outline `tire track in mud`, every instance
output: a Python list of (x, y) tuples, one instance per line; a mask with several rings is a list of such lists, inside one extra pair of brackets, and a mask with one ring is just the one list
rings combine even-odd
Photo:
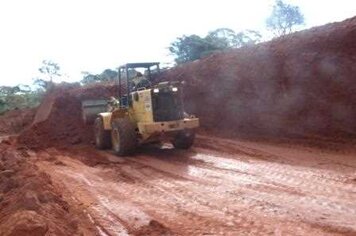
[[(317, 189), (319, 193), (324, 193), (329, 197), (335, 196), (345, 198), (345, 194), (349, 194), (348, 200), (355, 198), (356, 168), (346, 164), (341, 170), (339, 166), (341, 163), (334, 163), (333, 170), (338, 169), (344, 173), (338, 173), (334, 171), (329, 171), (324, 169), (320, 169), (319, 165), (314, 166), (310, 164), (307, 168), (302, 165), (294, 164), (295, 158), (289, 164), (290, 157), (286, 156), (272, 155), (284, 161), (280, 162), (282, 163), (271, 161), (273, 162), (267, 162), (255, 161), (249, 165), (255, 169), (249, 168), (249, 174), (255, 174), (260, 178), (264, 178), (270, 180), (273, 184), (276, 180), (280, 180), (278, 184), (283, 186), (283, 183), (287, 183), (291, 187), (296, 186), (300, 186), (304, 189), (311, 190)], [(244, 158), (236, 158), (236, 156), (232, 157), (227, 154), (225, 156), (218, 152), (218, 157), (224, 157), (236, 159), (239, 161), (245, 161)], [(324, 155), (319, 155), (317, 158), (323, 159), (324, 158), (331, 159)], [(306, 153), (307, 158), (311, 157), (315, 159), (315, 156), (310, 156), (310, 154)], [(221, 166), (221, 163), (215, 163), (212, 164), (216, 166)], [(350, 160), (356, 163), (356, 159), (353, 161), (352, 158), (347, 159)], [(206, 154), (203, 159), (207, 159)], [(247, 157), (247, 162), (251, 162)], [(235, 163), (241, 166), (241, 163)], [(344, 174), (345, 172), (350, 174)]]
[[(186, 199), (192, 199), (196, 200), (198, 198), (193, 194), (183, 194), (190, 191), (182, 188), (180, 182), (185, 183), (190, 180), (185, 180), (177, 176), (171, 175), (161, 171), (150, 171), (147, 176), (141, 172), (144, 168), (153, 170), (142, 165), (135, 170), (131, 170), (131, 174), (136, 178), (137, 182), (132, 189), (129, 185), (122, 188), (126, 190), (120, 194), (125, 195), (126, 199), (134, 195), (134, 202), (144, 202), (144, 209), (151, 211), (156, 209), (160, 209), (160, 215), (170, 215), (172, 224), (173, 222), (178, 220), (179, 214), (183, 214), (195, 222), (195, 224), (201, 222), (205, 224), (205, 220), (202, 220), (202, 217), (186, 210), (187, 209), (192, 209), (196, 208), (197, 200), (193, 204)], [(201, 204), (205, 211), (210, 213), (205, 218), (213, 218), (213, 216), (217, 214), (222, 217), (224, 216), (217, 211), (215, 212), (207, 206), (203, 206), (205, 202)], [(225, 225), (219, 220), (214, 220), (210, 223)], [(181, 221), (180, 228), (186, 225), (190, 225), (192, 224), (186, 221), (184, 225)], [(215, 231), (214, 234), (218, 234), (219, 231)], [(148, 195), (151, 199), (146, 199)], [(153, 176), (154, 180), (150, 180)], [(131, 163), (130, 166), (134, 166)]]
[[(169, 207), (166, 212), (160, 212), (167, 215), (167, 212), (177, 212), (184, 215), (184, 217), (190, 219), (191, 222), (187, 222), (182, 225), (187, 225), (191, 226), (193, 221), (196, 228), (198, 224), (202, 228), (208, 224), (206, 219), (212, 218), (210, 225), (214, 225), (221, 224), (220, 228), (225, 229), (221, 232), (241, 232), (251, 232), (251, 235), (264, 234), (267, 232), (273, 232), (272, 228), (265, 227), (261, 221), (260, 223), (254, 218), (245, 218), (241, 215), (235, 221), (233, 215), (225, 210), (223, 211), (218, 207), (213, 204), (211, 204), (212, 198), (208, 200), (200, 200), (206, 198), (211, 189), (208, 189), (202, 194), (197, 193), (192, 187), (188, 188), (183, 188), (182, 184), (172, 184), (171, 180), (164, 180), (164, 176), (162, 173), (158, 172), (159, 181), (151, 184), (144, 180), (148, 177), (141, 174), (141, 180), (135, 186), (131, 191), (129, 186), (122, 187), (126, 191), (120, 195), (125, 195), (124, 198), (135, 196), (135, 201), (144, 202), (146, 203), (143, 209), (163, 209)], [(200, 234), (204, 232), (190, 231), (193, 229), (186, 228), (184, 231), (196, 234)], [(199, 214), (185, 210), (187, 209), (199, 209)], [(155, 200), (151, 201), (146, 199), (146, 196), (150, 196)], [(210, 232), (215, 235), (219, 234), (219, 230)], [(226, 221), (230, 218), (230, 222), (218, 222), (222, 219)], [(140, 175), (134, 171), (132, 174), (136, 177)], [(178, 216), (176, 214), (173, 218), (174, 222), (177, 220)], [(181, 203), (178, 206), (171, 203)], [(173, 193), (172, 190), (178, 190)], [(215, 197), (214, 200), (220, 200)], [(247, 228), (253, 225), (253, 228)], [(143, 170), (141, 166), (139, 170)]]
[[(344, 183), (336, 178), (324, 178), (322, 173), (317, 173), (317, 170), (307, 169), (306, 168), (298, 169), (295, 166), (293, 170), (287, 166), (270, 163), (266, 164), (257, 162), (252, 164), (238, 163), (241, 161), (233, 161), (228, 160), (224, 164), (225, 160), (222, 158), (217, 162), (209, 161), (209, 155), (205, 155), (200, 158), (205, 158), (210, 165), (210, 167), (205, 167), (213, 169), (216, 168), (220, 172), (224, 172), (228, 175), (233, 175), (240, 174), (246, 176), (246, 179), (255, 184), (261, 184), (272, 187), (279, 188), (282, 190), (301, 195), (306, 195), (311, 193), (336, 199), (341, 198), (348, 201), (355, 199), (356, 187), (354, 184)], [(235, 166), (245, 166), (242, 168), (227, 168), (223, 166), (232, 166), (232, 162), (234, 162)], [(213, 157), (216, 161), (218, 157)], [(344, 184), (341, 187), (340, 184)]]
[[(285, 153), (275, 153), (269, 149), (265, 152), (267, 156), (261, 156), (263, 152), (241, 143), (237, 148), (250, 150), (248, 154), (244, 152), (236, 154), (224, 151), (225, 145), (220, 151), (200, 147), (187, 151), (148, 149), (134, 157), (118, 158), (107, 152), (95, 152), (107, 160), (94, 167), (89, 167), (74, 159), (85, 160), (80, 152), (62, 158), (69, 166), (52, 169), (59, 177), (67, 175), (66, 181), (68, 188), (73, 187), (73, 195), (85, 200), (90, 194), (93, 203), (87, 206), (94, 221), (105, 229), (106, 234), (134, 234), (140, 228), (151, 225), (152, 221), (162, 223), (165, 234), (190, 235), (199, 235), (203, 234), (224, 235), (248, 234), (253, 235), (278, 234), (301, 235), (354, 234), (356, 229), (353, 224), (356, 220), (356, 206), (353, 200), (356, 192), (355, 183), (347, 183), (343, 180), (350, 178), (350, 166), (344, 165), (348, 172), (332, 171), (331, 166), (336, 166), (332, 162), (327, 169), (318, 169), (313, 159), (308, 167), (307, 158), (303, 157), (303, 165), (296, 165), (294, 160), (290, 161), (288, 156), (284, 157)], [(84, 179), (79, 175), (70, 176), (68, 168), (73, 168), (72, 172), (84, 172)], [(257, 159), (252, 155), (259, 152)], [(300, 151), (301, 157), (306, 153)], [(51, 168), (47, 163), (46, 168)]]
[[(247, 205), (256, 204), (261, 202), (272, 203), (277, 206), (286, 209), (288, 214), (297, 216), (299, 214), (291, 214), (297, 210), (307, 212), (314, 211), (313, 217), (307, 217), (307, 220), (312, 222), (317, 221), (321, 218), (325, 221), (329, 220), (331, 224), (337, 219), (339, 214), (345, 214), (355, 215), (356, 204), (348, 204), (336, 202), (322, 196), (307, 196), (307, 194), (311, 194), (311, 190), (309, 193), (301, 193), (294, 191), (285, 191), (286, 189), (285, 185), (272, 182), (272, 187), (269, 182), (262, 185), (261, 180), (252, 181), (249, 177), (247, 179), (252, 182), (239, 187), (249, 200)], [(305, 184), (308, 182), (308, 178), (313, 176), (306, 176), (305, 181), (294, 181), (299, 177), (304, 177), (302, 176), (296, 175), (291, 178), (291, 183), (302, 189), (307, 186), (309, 187), (314, 185), (310, 184)], [(224, 182), (225, 186), (229, 184), (232, 189), (237, 184), (232, 180), (236, 180), (232, 176), (228, 178), (216, 178), (220, 180), (215, 184), (220, 185)], [(353, 223), (356, 219), (354, 216), (347, 220), (349, 221), (336, 223), (336, 225), (342, 227), (353, 227)], [(281, 172), (279, 176), (286, 176), (287, 174), (277, 168), (277, 172)], [(163, 165), (149, 163), (145, 161), (143, 163), (147, 165), (161, 166)], [(326, 195), (331, 194), (335, 189), (327, 191)], [(320, 212), (322, 206), (323, 211), (329, 211), (326, 213), (324, 212), (319, 214), (315, 214)], [(335, 216), (335, 218), (327, 219), (328, 214), (329, 216)], [(209, 174), (201, 176), (204, 178), (210, 176)], [(285, 178), (281, 178), (281, 183), (285, 182)], [(192, 171), (195, 173), (199, 173), (199, 171)], [(262, 172), (268, 175), (269, 173)], [(350, 200), (355, 198), (350, 197)], [(273, 177), (267, 179), (274, 179)], [(339, 197), (343, 196), (341, 193)], [(251, 178), (257, 178), (253, 176)]]
[[(253, 164), (254, 169), (250, 168), (250, 173), (259, 178), (269, 185), (268, 187), (277, 190), (279, 196), (274, 196), (268, 200), (271, 202), (279, 198), (284, 201), (288, 199), (288, 196), (279, 197), (289, 191), (278, 191), (277, 188), (292, 188), (292, 193), (296, 195), (301, 195), (300, 199), (296, 199), (293, 201), (300, 201), (300, 203), (307, 203), (306, 206), (311, 202), (317, 205), (329, 208), (334, 213), (344, 213), (342, 214), (348, 213), (353, 217), (356, 212), (356, 206), (352, 199), (355, 199), (356, 188), (355, 184), (345, 184), (344, 182), (336, 181), (340, 177), (323, 179), (319, 174), (315, 174), (316, 170), (311, 171), (305, 168), (298, 168), (295, 170), (290, 168), (286, 168), (282, 166), (271, 163), (260, 165), (262, 164)], [(352, 222), (356, 219), (352, 217), (348, 226), (353, 226)], [(264, 174), (258, 176), (257, 170)], [(299, 189), (299, 192), (294, 191)], [(328, 173), (330, 178), (330, 173)], [(261, 190), (266, 187), (266, 185)], [(306, 209), (310, 207), (309, 205)]]
[[(220, 224), (219, 229), (223, 231), (213, 230), (209, 233), (216, 235), (223, 234), (218, 232), (226, 232), (226, 227), (223, 223), (219, 223), (215, 218), (213, 213), (219, 213), (218, 211), (211, 213), (211, 219), (208, 217), (204, 218), (200, 215), (186, 210), (184, 209), (195, 209), (195, 204), (186, 204), (187, 197), (182, 194), (186, 191), (181, 189), (178, 193), (172, 193), (172, 187), (178, 187), (168, 182), (159, 184), (152, 186), (143, 181), (134, 186), (134, 191), (127, 191), (130, 190), (129, 186), (120, 186), (126, 191), (122, 192), (117, 192), (116, 198), (121, 199), (121, 205), (126, 203), (123, 199), (130, 198), (132, 195), (139, 196), (135, 201), (140, 201), (140, 196), (146, 203), (143, 209), (150, 211), (154, 211), (154, 209), (164, 209), (168, 207), (165, 211), (160, 211), (160, 215), (171, 215), (172, 219), (171, 220), (172, 224), (176, 222), (179, 215), (182, 214), (185, 219), (181, 221), (177, 228), (181, 228), (187, 225), (185, 228), (184, 234), (188, 233), (197, 234), (202, 234), (199, 228), (204, 229), (206, 225), (216, 226)], [(95, 205), (91, 208), (95, 210), (91, 214), (95, 221), (95, 222), (99, 222), (99, 225), (107, 230), (105, 231), (115, 235), (121, 232), (118, 229), (112, 228), (114, 221), (111, 216), (111, 214), (105, 213), (106, 209), (103, 214), (100, 206)], [(73, 173), (73, 178), (85, 185), (92, 187), (99, 187), (93, 185), (92, 181), (84, 180)], [(177, 203), (182, 203), (180, 206), (172, 205), (172, 199), (173, 197)], [(251, 220), (242, 224), (246, 225), (254, 224)], [(154, 198), (150, 201), (145, 200), (148, 195)], [(106, 221), (101, 220), (99, 219), (105, 215)], [(229, 232), (236, 231), (230, 226)], [(194, 199), (198, 198), (193, 195), (188, 196)], [(211, 209), (207, 207), (207, 212), (211, 212)], [(102, 197), (102, 194), (96, 194), (97, 196)], [(122, 218), (122, 213), (121, 211), (119, 218)], [(253, 232), (255, 232), (257, 228), (255, 226)], [(111, 187), (109, 188), (112, 190), (115, 188)], [(155, 188), (153, 192), (151, 187)], [(221, 218), (225, 216), (220, 214)], [(157, 177), (161, 178), (164, 176), (159, 176)], [(174, 212), (178, 212), (178, 214), (174, 214)], [(197, 225), (199, 225), (198, 229), (196, 229)], [(122, 221), (118, 220), (119, 224)], [(163, 175), (160, 172), (159, 175)], [(165, 182), (164, 180), (159, 182)], [(114, 199), (110, 200), (114, 202)], [(97, 217), (94, 215), (100, 215)], [(240, 222), (244, 222), (241, 219)], [(67, 175), (68, 171), (66, 171)], [(209, 230), (205, 230), (205, 232)]]

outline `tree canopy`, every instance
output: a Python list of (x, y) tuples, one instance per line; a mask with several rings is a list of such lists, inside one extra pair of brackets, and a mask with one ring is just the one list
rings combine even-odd
[[(102, 73), (98, 74), (92, 74), (86, 71), (83, 71), (82, 73), (83, 77), (81, 81), (79, 82), (83, 85), (100, 82), (106, 82), (115, 81), (118, 77), (118, 71), (110, 69), (105, 69)], [(129, 78), (132, 78), (136, 76), (137, 71), (134, 69), (130, 69), (128, 70), (129, 76)], [(126, 78), (126, 74), (122, 74), (122, 78)]]
[(26, 85), (19, 85), (15, 86), (0, 86), (0, 114), (10, 110), (26, 108), (34, 107), (39, 105), (42, 95), (43, 94), (39, 91), (31, 90), (30, 86)]
[(105, 69), (102, 73), (98, 74), (92, 74), (88, 72), (82, 72), (83, 78), (81, 81), (82, 84), (88, 84), (98, 82), (106, 82), (115, 80), (116, 77), (117, 79), (118, 72), (114, 70), (110, 69)]
[(232, 29), (226, 28), (220, 28), (215, 30), (208, 33), (205, 37), (201, 37), (193, 34), (188, 36), (184, 35), (176, 39), (176, 41), (172, 42), (169, 48), (170, 52), (175, 56), (175, 60), (177, 64), (183, 63), (196, 60), (208, 55), (214, 52), (219, 51), (225, 50), (231, 48), (236, 48), (251, 44), (255, 44), (261, 40), (261, 35), (257, 31), (249, 30), (243, 31), (236, 33)]
[(286, 3), (281, 0), (276, 0), (275, 4), (272, 11), (271, 15), (267, 18), (266, 23), (267, 29), (268, 29), (273, 32), (275, 36), (282, 36), (288, 34), (292, 32), (296, 26), (304, 24), (305, 20), (303, 15), (299, 7), (289, 4)]
[(14, 86), (0, 86), (0, 114), (10, 110), (28, 108), (35, 107), (39, 105), (43, 96), (48, 89), (53, 85), (54, 78), (61, 76), (59, 64), (48, 60), (44, 60), (40, 68), (38, 69), (42, 76), (34, 79), (33, 86), (25, 85), (21, 84)]
[(54, 83), (54, 79), (59, 77), (61, 76), (60, 67), (58, 64), (58, 63), (48, 60), (43, 60), (42, 63), (41, 67), (38, 69), (41, 74), (41, 76), (37, 78), (34, 79), (34, 84), (41, 88), (45, 90), (49, 89), (53, 84)]

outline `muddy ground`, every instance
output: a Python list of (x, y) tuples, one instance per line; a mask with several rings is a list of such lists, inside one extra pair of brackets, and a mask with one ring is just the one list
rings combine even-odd
[[(9, 191), (12, 196), (23, 189), (27, 182), (32, 183), (27, 191), (36, 195), (39, 200), (25, 201), (24, 205), (19, 205), (18, 209), (31, 209), (31, 214), (46, 214), (46, 226), (38, 226), (41, 233), (33, 235), (51, 235), (49, 230), (58, 235), (70, 235), (84, 233), (84, 235), (356, 235), (356, 158), (356, 149), (352, 146), (331, 151), (288, 143), (254, 142), (216, 138), (199, 134), (195, 147), (188, 151), (176, 150), (170, 145), (142, 147), (134, 157), (117, 157), (110, 151), (98, 151), (87, 145), (65, 146), (34, 151), (20, 151), (33, 166), (27, 171), (34, 170), (34, 180), (29, 179), (25, 182), (18, 181), (18, 185)], [(7, 223), (6, 210), (0, 210), (0, 230), (8, 229), (13, 223)], [(39, 221), (40, 217), (36, 215), (29, 218)], [(42, 197), (44, 191), (52, 197)], [(3, 199), (17, 199), (6, 195)], [(28, 225), (35, 224), (29, 220)]]
[(0, 118), (0, 235), (243, 235), (356, 235), (356, 202), (355, 89), (354, 76), (356, 62), (355, 55), (356, 17), (346, 21), (298, 33), (263, 44), (216, 54), (202, 60), (172, 69), (164, 74), (164, 79), (186, 81), (186, 109), (200, 117), (202, 125), (193, 148), (187, 151), (176, 150), (169, 144), (142, 147), (132, 157), (117, 157), (109, 150), (100, 152), (94, 148), (92, 127), (83, 123), (80, 111), (82, 99), (107, 98), (118, 93), (116, 84), (99, 84), (83, 87), (76, 84), (64, 84), (47, 94), (36, 113), (17, 111)]
[[(56, 139), (47, 141), (45, 146), (37, 143), (44, 138), (29, 142), (28, 146), (12, 135), (0, 137), (0, 235), (268, 235), (356, 235), (356, 148), (354, 143), (331, 139), (278, 139), (274, 138), (236, 139), (219, 138), (206, 131), (200, 131), (194, 146), (190, 151), (176, 150), (169, 144), (141, 147), (133, 157), (118, 157), (109, 150), (98, 152), (90, 142), (62, 142)], [(24, 129), (27, 138), (29, 132), (38, 132), (37, 127), (44, 130), (40, 120), (47, 120), (44, 108), (39, 107), (33, 127)], [(80, 130), (70, 133), (71, 126), (61, 131), (69, 137), (75, 137)], [(64, 116), (54, 111), (58, 123)], [(55, 111), (62, 106), (49, 102)], [(83, 124), (82, 129), (87, 128), (89, 133), (90, 127)], [(71, 116), (80, 120), (80, 115)], [(59, 129), (52, 126), (51, 131)]]

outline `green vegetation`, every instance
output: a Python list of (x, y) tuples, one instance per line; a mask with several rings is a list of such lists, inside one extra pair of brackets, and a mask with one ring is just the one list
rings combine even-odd
[[(208, 33), (204, 38), (194, 34), (189, 36), (185, 35), (178, 37), (175, 41), (170, 44), (169, 49), (170, 53), (175, 57), (175, 63), (180, 64), (200, 59), (214, 52), (228, 50), (226, 49), (237, 48), (258, 43), (262, 41), (262, 36), (258, 31), (252, 30), (247, 30), (236, 33), (231, 29), (227, 28), (220, 28)], [(266, 27), (276, 36), (282, 36), (293, 32), (296, 26), (304, 25), (305, 19), (299, 7), (286, 3), (281, 0), (276, 0), (270, 16), (266, 20)]]
[(0, 115), (6, 112), (7, 111), (17, 109), (30, 108), (35, 107), (39, 105), (44, 92), (43, 90), (32, 90), (29, 86), (21, 85), (20, 85), (12, 87), (8, 86), (0, 86)]
[(61, 76), (59, 64), (48, 60), (44, 60), (40, 68), (38, 69), (41, 74), (40, 77), (34, 79), (33, 87), (27, 85), (7, 86), (0, 86), (0, 115), (10, 110), (28, 108), (37, 107), (40, 103), (42, 98), (46, 92), (52, 88), (54, 84), (53, 80), (56, 78)]
[(225, 28), (221, 28), (213, 31), (209, 33), (203, 38), (197, 35), (193, 35), (180, 37), (170, 45), (169, 49), (171, 53), (175, 56), (175, 60), (177, 64), (179, 64), (200, 59), (214, 52), (218, 51), (222, 51), (228, 49), (242, 47), (242, 46), (254, 44), (260, 41), (262, 37), (259, 32), (251, 30), (244, 31), (236, 33), (231, 29)]
[(48, 60), (43, 60), (42, 62), (42, 66), (38, 69), (41, 74), (41, 76), (37, 78), (34, 79), (34, 85), (35, 85), (40, 89), (44, 90), (45, 91), (51, 89), (51, 88), (54, 84), (54, 80), (55, 78), (59, 78), (61, 76), (60, 67), (58, 64), (52, 61)]
[[(115, 81), (118, 77), (118, 72), (114, 70), (110, 69), (105, 69), (102, 73), (98, 74), (92, 74), (88, 72), (82, 72), (83, 77), (81, 81), (79, 82), (83, 85), (100, 82), (106, 82)], [(128, 70), (129, 74), (129, 78), (134, 78), (132, 77), (136, 76), (137, 71), (133, 69), (130, 69)], [(123, 78), (127, 77), (125, 76), (127, 75), (122, 75)]]
[(101, 74), (92, 74), (88, 72), (82, 72), (83, 78), (80, 82), (84, 85), (92, 83), (101, 82), (105, 82), (114, 81), (116, 77), (117, 79), (118, 72), (114, 70), (109, 69), (105, 69)]
[(267, 29), (273, 32), (275, 36), (282, 36), (291, 33), (296, 26), (304, 24), (304, 17), (300, 10), (301, 9), (297, 6), (292, 5), (285, 3), (281, 0), (276, 0), (276, 1), (271, 14), (270, 17), (267, 18), (266, 23)]

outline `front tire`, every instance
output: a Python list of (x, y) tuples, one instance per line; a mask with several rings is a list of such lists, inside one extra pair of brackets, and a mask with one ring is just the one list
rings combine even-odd
[(180, 131), (175, 137), (175, 138), (172, 143), (175, 148), (180, 149), (188, 149), (193, 145), (195, 137), (195, 132), (192, 130), (183, 130), (185, 131)]
[(96, 148), (101, 149), (106, 149), (111, 147), (111, 137), (110, 132), (109, 130), (105, 130), (104, 127), (103, 121), (101, 117), (97, 117), (95, 120), (94, 125), (95, 143)]
[(113, 121), (112, 124), (112, 129), (111, 133), (112, 145), (113, 150), (116, 154), (120, 156), (124, 156), (129, 155), (133, 153), (137, 145), (137, 140), (135, 126), (131, 123), (129, 119), (125, 118), (123, 119), (118, 119)]

